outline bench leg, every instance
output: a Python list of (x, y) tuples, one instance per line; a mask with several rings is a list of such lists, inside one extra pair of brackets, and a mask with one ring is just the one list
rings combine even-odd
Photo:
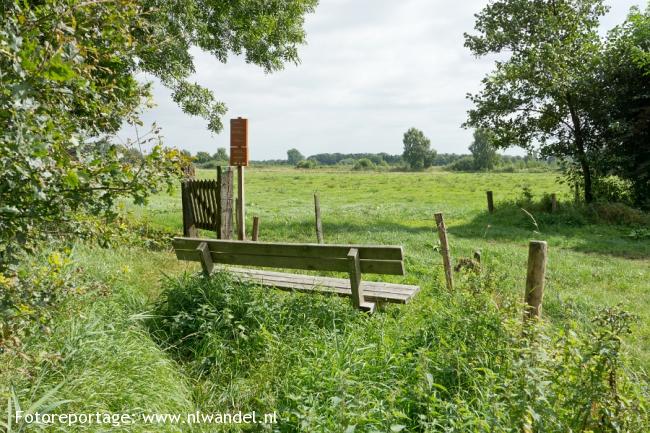
[(359, 252), (357, 248), (351, 248), (347, 256), (349, 265), (349, 272), (352, 296), (352, 303), (354, 307), (363, 311), (373, 312), (375, 308), (375, 304), (370, 302), (366, 302), (363, 295), (363, 290), (361, 287), (361, 276)]
[(202, 242), (196, 247), (197, 252), (198, 252), (204, 275), (208, 276), (212, 271), (214, 267), (211, 256), (209, 248), (206, 242)]

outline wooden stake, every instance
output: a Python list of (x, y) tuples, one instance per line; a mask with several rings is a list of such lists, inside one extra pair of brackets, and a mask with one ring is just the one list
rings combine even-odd
[(252, 239), (252, 241), (258, 241), (259, 235), (259, 217), (254, 215), (253, 220)]
[(238, 182), (238, 189), (237, 216), (238, 240), (245, 240), (245, 197), (244, 166), (237, 166)]
[(527, 276), (525, 297), (526, 309), (524, 316), (525, 321), (534, 317), (539, 318), (541, 314), (544, 290), (546, 265), (547, 263), (547, 243), (543, 241), (530, 241), (529, 248)]
[(220, 239), (232, 239), (233, 227), (233, 173), (232, 168), (217, 166), (217, 177), (219, 188), (219, 199), (217, 204), (218, 208), (218, 224), (217, 237)]
[(183, 181), (181, 184), (182, 214), (183, 220), (183, 233), (185, 237), (198, 237), (198, 230), (195, 224), (194, 213), (191, 204), (191, 200), (190, 196), (191, 192), (189, 186), (189, 182)]
[(453, 290), (453, 277), (452, 270), (451, 259), (448, 242), (447, 233), (442, 213), (436, 213), (435, 217), (440, 243), (441, 253), (442, 255), (447, 287), (449, 291)]
[(324, 243), (323, 236), (323, 231), (322, 227), (321, 214), (319, 197), (319, 193), (314, 193), (315, 217), (315, 226), (316, 230), (317, 240), (320, 244)]
[(556, 193), (552, 193), (551, 196), (551, 212), (553, 213), (557, 212), (558, 208), (557, 201), (557, 197)]
[(486, 190), (488, 211), (490, 214), (494, 212), (493, 193), (492, 191), (487, 191)]

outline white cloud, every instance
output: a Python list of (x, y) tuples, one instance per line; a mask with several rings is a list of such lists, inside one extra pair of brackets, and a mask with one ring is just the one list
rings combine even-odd
[[(405, 130), (412, 126), (422, 129), (439, 152), (466, 152), (472, 133), (459, 128), (471, 104), (465, 99), (466, 93), (476, 91), (482, 78), (492, 67), (490, 60), (473, 58), (463, 44), (463, 32), (472, 31), (475, 13), (485, 4), (484, 0), (459, 1), (429, 0), (322, 0), (315, 13), (307, 17), (306, 26), (308, 44), (300, 49), (301, 65), (287, 65), (285, 70), (270, 75), (236, 57), (225, 65), (195, 49), (196, 71), (195, 80), (213, 90), (219, 100), (227, 103), (226, 130), (219, 135), (209, 134), (203, 120), (187, 116), (172, 102), (168, 91), (156, 83), (154, 93), (158, 106), (143, 115), (145, 123), (158, 122), (168, 143), (195, 152), (201, 150), (214, 153), (218, 147), (228, 147), (227, 118), (241, 116), (249, 118), (251, 155), (252, 159), (285, 158), (287, 148), (296, 147), (306, 155), (324, 152), (378, 152), (401, 153), (401, 138)], [(609, 28), (623, 20), (630, 6), (641, 2), (630, 0), (609, 0), (613, 10), (603, 21), (603, 28)]]

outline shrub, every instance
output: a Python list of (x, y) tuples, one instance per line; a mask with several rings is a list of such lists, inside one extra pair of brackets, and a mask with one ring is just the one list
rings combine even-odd
[(54, 307), (72, 288), (69, 275), (70, 261), (67, 253), (53, 252), (47, 256), (44, 264), (40, 265), (32, 263), (27, 267), (21, 268), (13, 274), (0, 274), (0, 354), (21, 352), (22, 340), (36, 330), (48, 333)]
[(628, 205), (632, 205), (634, 201), (633, 198), (632, 181), (622, 179), (617, 176), (608, 176), (594, 179), (593, 184), (593, 193), (596, 200), (602, 202), (614, 203), (616, 202)]
[(646, 225), (650, 225), (650, 215), (639, 210), (630, 207), (622, 203), (594, 203), (591, 207), (600, 221), (611, 224), (633, 226)]
[(358, 160), (357, 160), (353, 167), (354, 170), (373, 170), (375, 167), (375, 165), (370, 159), (366, 158), (362, 158)]
[(475, 164), (473, 156), (463, 156), (452, 163), (446, 166), (446, 169), (453, 171), (475, 171)]
[(300, 161), (296, 164), (296, 168), (301, 169), (313, 169), (317, 167), (317, 163), (314, 160), (308, 159)]

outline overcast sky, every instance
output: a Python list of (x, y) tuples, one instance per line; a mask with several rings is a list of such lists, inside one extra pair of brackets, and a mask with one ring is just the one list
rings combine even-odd
[[(227, 104), (229, 110), (224, 120), (225, 130), (217, 135), (209, 133), (204, 120), (185, 115), (171, 100), (169, 91), (157, 83), (154, 88), (156, 107), (146, 112), (142, 118), (146, 125), (155, 121), (161, 127), (166, 143), (192, 152), (203, 151), (214, 153), (218, 147), (229, 147), (228, 118), (240, 116), (249, 118), (249, 142), (251, 159), (285, 159), (287, 149), (295, 147), (307, 156), (317, 153), (334, 152), (349, 153), (372, 152), (402, 153), (402, 134), (410, 127), (420, 128), (430, 139), (435, 150), (445, 153), (465, 153), (471, 141), (471, 132), (460, 128), (471, 105), (465, 98), (466, 93), (477, 91), (482, 77), (491, 70), (492, 61), (474, 59), (463, 45), (463, 32), (473, 30), (474, 15), (486, 4), (485, 0), (321, 0), (315, 13), (306, 17), (307, 45), (300, 47), (301, 63), (267, 75), (259, 68), (234, 57), (225, 65), (199, 51), (194, 51), (197, 74), (192, 79), (214, 91), (217, 99)], [(603, 29), (608, 29), (623, 21), (631, 5), (645, 4), (645, 0), (608, 0), (612, 10), (603, 20)], [(120, 137), (134, 135), (132, 130), (123, 130)]]

